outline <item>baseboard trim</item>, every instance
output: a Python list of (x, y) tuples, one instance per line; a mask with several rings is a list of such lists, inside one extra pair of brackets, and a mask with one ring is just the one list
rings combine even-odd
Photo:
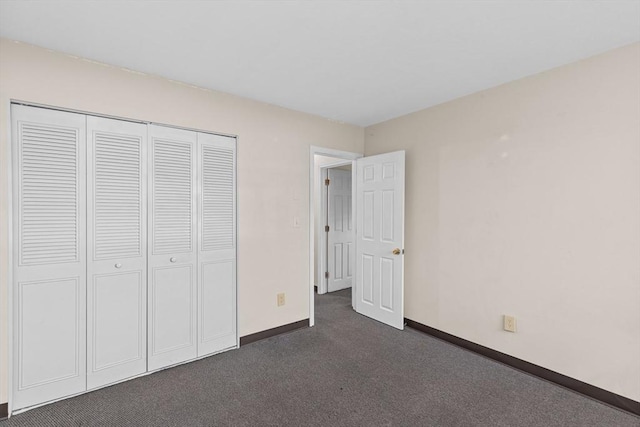
[(240, 338), (240, 346), (248, 344), (278, 335), (290, 332), (302, 328), (309, 327), (309, 319), (304, 319), (299, 321), (287, 324), (277, 327), (252, 334), (244, 336)]
[(8, 418), (8, 403), (4, 403), (0, 404), (0, 420), (2, 420)]
[(640, 403), (628, 398), (553, 371), (495, 350), (472, 342), (409, 319), (405, 318), (405, 324), (409, 327), (491, 359), (530, 374), (559, 385), (586, 396), (631, 413), (640, 416)]

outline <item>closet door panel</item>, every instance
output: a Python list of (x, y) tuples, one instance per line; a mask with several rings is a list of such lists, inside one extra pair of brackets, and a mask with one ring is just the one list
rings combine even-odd
[(150, 149), (149, 163), (150, 213), (149, 231), (151, 248), (149, 256), (149, 346), (148, 369), (154, 370), (197, 357), (197, 293), (196, 196), (196, 133), (178, 129), (149, 125)]
[(88, 116), (87, 121), (88, 147), (87, 159), (88, 185), (88, 332), (88, 372), (87, 383), (89, 389), (115, 382), (146, 372), (146, 217), (146, 125), (124, 121)]
[(235, 174), (236, 151), (235, 138), (202, 133), (198, 133), (198, 144), (199, 224), (199, 251), (198, 255), (199, 269), (198, 290), (199, 308), (198, 329), (199, 333), (198, 348), (198, 355), (203, 356), (236, 346), (236, 233), (236, 187)]
[(12, 121), (13, 183), (13, 264), (14, 271), (13, 314), (14, 329), (13, 346), (13, 385), (12, 406), (16, 410), (84, 391), (86, 387), (86, 312), (85, 155), (85, 115), (14, 105), (11, 108)]
[(194, 312), (192, 291), (193, 287), (193, 272), (190, 265), (172, 267), (162, 267), (153, 269), (153, 296), (152, 305), (154, 326), (157, 332), (154, 336), (153, 349), (153, 354), (160, 354), (183, 349), (188, 349), (194, 345), (192, 339), (194, 326), (192, 319)]

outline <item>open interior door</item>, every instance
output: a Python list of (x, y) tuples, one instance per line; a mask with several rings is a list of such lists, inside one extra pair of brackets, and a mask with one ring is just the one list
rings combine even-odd
[(404, 285), (403, 281), (404, 259), (404, 197), (405, 175), (405, 151), (400, 151), (356, 159), (356, 183), (355, 188), (356, 208), (356, 288), (355, 309), (359, 313), (399, 329), (404, 329)]

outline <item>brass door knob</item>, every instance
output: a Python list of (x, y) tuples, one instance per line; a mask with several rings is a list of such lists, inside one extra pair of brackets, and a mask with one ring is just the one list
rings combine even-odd
[(401, 250), (399, 248), (395, 248), (392, 252), (394, 255), (398, 255), (401, 254)]

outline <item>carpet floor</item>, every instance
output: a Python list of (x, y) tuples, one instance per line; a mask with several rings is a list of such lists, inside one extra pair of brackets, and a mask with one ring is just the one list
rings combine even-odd
[(0, 427), (30, 426), (368, 426), (640, 426), (639, 418), (411, 329), (399, 331), (357, 314), (350, 307), (351, 293), (347, 290), (316, 297), (316, 326), (263, 340), (238, 349), (25, 412), (0, 423)]

